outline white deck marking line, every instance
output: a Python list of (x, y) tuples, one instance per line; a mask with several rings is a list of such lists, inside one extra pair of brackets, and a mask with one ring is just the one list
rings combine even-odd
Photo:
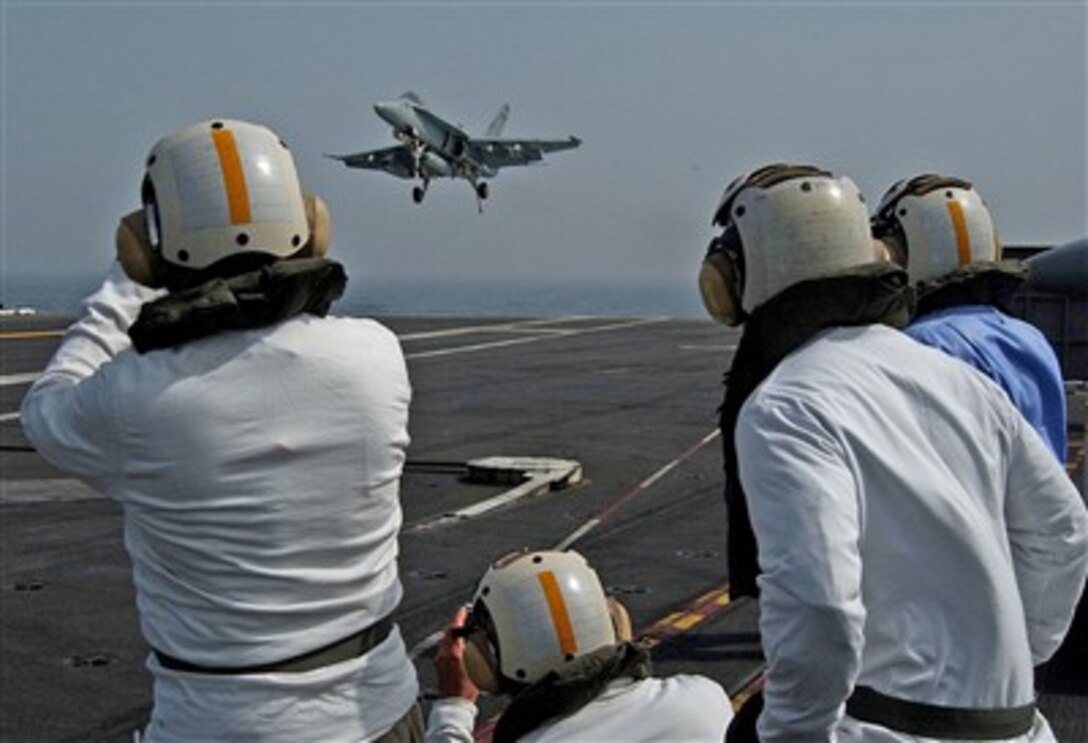
[(605, 521), (620, 507), (640, 493), (648, 489), (658, 482), (667, 474), (720, 435), (720, 429), (714, 429), (693, 446), (643, 480), (618, 498), (597, 515), (589, 519), (556, 545), (553, 549), (557, 551), (565, 550), (592, 530)]
[[(580, 481), (582, 476), (580, 463), (569, 460), (533, 458), (533, 462), (526, 462), (524, 468), (517, 466), (517, 458), (511, 458), (509, 466), (493, 465), (489, 466), (518, 470), (525, 476), (524, 481), (512, 488), (492, 497), (462, 508), (407, 525), (402, 529), (402, 533), (411, 534), (424, 532), (477, 517), (521, 499), (538, 495), (564, 485), (572, 485)], [(490, 462), (500, 458), (473, 460), (486, 469)]]
[(31, 383), (41, 376), (41, 372), (26, 373), (5, 375), (0, 376), (0, 387), (7, 386), (14, 386)]
[(521, 484), (494, 497), (475, 503), (471, 506), (438, 516), (407, 526), (403, 531), (409, 534), (428, 531), (443, 526), (464, 521), (483, 514), (523, 498), (541, 493), (549, 489), (554, 478), (547, 475), (534, 475)]
[(0, 505), (19, 505), (69, 502), (91, 500), (102, 500), (106, 497), (98, 493), (81, 481), (73, 478), (52, 478), (50, 479), (16, 480), (6, 480), (0, 483)]
[(735, 345), (689, 344), (687, 345), (679, 345), (680, 350), (698, 350), (721, 351), (736, 351), (739, 346)]
[(408, 655), (410, 660), (414, 661), (431, 649), (439, 645), (446, 631), (443, 629), (434, 632), (424, 638), (411, 647), (408, 651)]
[(534, 331), (545, 332), (549, 329), (543, 329), (536, 326), (568, 322), (583, 321), (594, 318), (590, 316), (562, 316), (554, 318), (545, 318), (515, 322), (509, 322), (464, 326), (439, 330), (403, 334), (398, 336), (401, 341), (412, 341), (488, 332), (525, 332)]
[(407, 360), (431, 358), (478, 351), (542, 341), (621, 329), (666, 321), (667, 317), (647, 318), (580, 330), (559, 330), (544, 336), (526, 337), (474, 344), (430, 351), (424, 351), (405, 354)]
[[(41, 376), (41, 372), (36, 372), (32, 373), (27, 373), (7, 375), (0, 376), (0, 387), (13, 386), (17, 386), (32, 383)], [(14, 421), (20, 419), (20, 412), (0, 413), (0, 423)]]

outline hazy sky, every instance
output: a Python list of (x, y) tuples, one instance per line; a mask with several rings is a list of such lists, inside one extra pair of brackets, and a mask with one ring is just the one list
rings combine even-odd
[[(403, 3), (55, 2), (3, 2), (2, 55), (2, 267), (9, 280), (42, 272), (103, 271), (112, 255), (116, 219), (137, 206), (143, 159), (157, 138), (201, 120), (223, 116), (261, 122), (276, 130), (292, 148), (305, 187), (324, 196), (333, 214), (334, 250), (352, 275), (389, 278), (601, 279), (692, 282), (711, 232), (708, 220), (725, 183), (741, 172), (777, 159), (810, 162), (853, 176), (873, 205), (891, 181), (926, 170), (972, 178), (990, 204), (1006, 242), (1061, 243), (1086, 234), (1088, 12), (1084, 2)], [(513, 107), (505, 134), (514, 137), (582, 137), (582, 148), (549, 156), (546, 166), (503, 170), (481, 217), (466, 182), (434, 181), (422, 207), (411, 203), (411, 183), (373, 172), (350, 170), (321, 153), (348, 153), (392, 144), (388, 127), (372, 113), (372, 103), (406, 90), (416, 91), (435, 111), (479, 134), (504, 101)]]

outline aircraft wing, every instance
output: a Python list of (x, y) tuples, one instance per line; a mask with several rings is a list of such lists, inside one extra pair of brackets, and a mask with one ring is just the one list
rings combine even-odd
[(473, 153), (473, 159), (489, 168), (496, 169), (509, 166), (525, 165), (542, 160), (545, 153), (577, 148), (582, 143), (579, 138), (572, 136), (563, 140), (535, 140), (491, 139), (487, 138), (471, 140), (470, 146)]
[(325, 155), (328, 157), (342, 162), (348, 167), (364, 169), (381, 170), (402, 178), (414, 178), (414, 165), (412, 156), (408, 149), (402, 145), (396, 145), (390, 147), (345, 155)]

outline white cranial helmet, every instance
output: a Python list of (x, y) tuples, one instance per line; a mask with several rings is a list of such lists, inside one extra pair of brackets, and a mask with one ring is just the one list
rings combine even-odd
[(973, 262), (999, 260), (1001, 252), (997, 234), (988, 208), (970, 182), (957, 178), (928, 174), (898, 181), (886, 192), (872, 220), (873, 236), (891, 243), (905, 257), (907, 270), (912, 282), (932, 280)]
[(598, 577), (582, 556), (574, 552), (545, 551), (520, 553), (506, 557), (492, 565), (479, 583), (474, 599), (473, 615), (487, 614), (489, 642), (494, 643), (495, 658), (490, 660), (505, 679), (524, 684), (533, 683), (549, 672), (582, 655), (618, 641), (607, 599)]
[(170, 264), (192, 269), (203, 269), (226, 257), (242, 253), (263, 253), (282, 258), (293, 254), (306, 244), (310, 234), (301, 190), (291, 154), (277, 135), (263, 126), (223, 119), (197, 124), (159, 141), (150, 151), (142, 193), (151, 248)]
[(791, 285), (875, 260), (864, 199), (852, 180), (811, 166), (775, 164), (765, 167), (737, 179), (725, 190), (713, 220), (728, 232), (735, 230), (742, 260), (740, 300), (743, 311), (748, 313)]

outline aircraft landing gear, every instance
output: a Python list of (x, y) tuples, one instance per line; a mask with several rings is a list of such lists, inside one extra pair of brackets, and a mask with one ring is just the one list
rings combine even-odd
[(475, 180), (471, 180), (476, 198), (478, 210), (478, 213), (482, 214), (483, 210), (483, 202), (488, 196), (489, 190), (486, 182), (476, 182)]
[(429, 179), (423, 179), (420, 185), (415, 186), (412, 191), (413, 200), (416, 204), (420, 204), (423, 200), (429, 185)]

